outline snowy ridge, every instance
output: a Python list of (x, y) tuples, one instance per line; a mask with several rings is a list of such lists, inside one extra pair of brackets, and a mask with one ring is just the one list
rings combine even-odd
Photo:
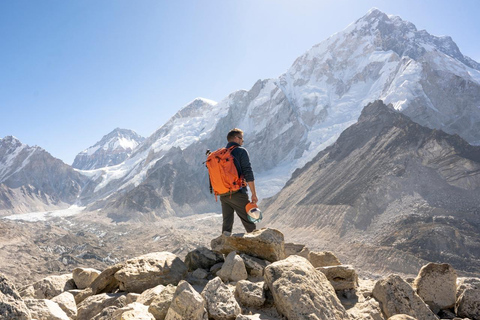
[(101, 191), (113, 182), (118, 182), (117, 190), (122, 190), (126, 188), (138, 186), (145, 178), (149, 169), (169, 150), (176, 147), (183, 149), (200, 140), (207, 138), (219, 120), (225, 115), (228, 110), (224, 105), (229, 103), (227, 98), (220, 103), (204, 98), (196, 98), (182, 108), (164, 125), (142, 143), (129, 158), (119, 165), (101, 169), (96, 172), (96, 178), (101, 177), (102, 181), (96, 186), (95, 191), (102, 194), (109, 195), (108, 191)]
[(12, 136), (8, 136), (3, 139), (0, 139), (0, 183), (8, 179), (8, 178), (22, 170), (29, 162), (30, 157), (38, 150), (43, 150), (38, 147), (30, 147), (22, 143), (16, 138)]
[(89, 170), (116, 165), (124, 161), (144, 139), (144, 138), (131, 130), (117, 128), (107, 135), (106, 135), (98, 142), (93, 146), (79, 153), (76, 157), (72, 166), (75, 168), (85, 170)]

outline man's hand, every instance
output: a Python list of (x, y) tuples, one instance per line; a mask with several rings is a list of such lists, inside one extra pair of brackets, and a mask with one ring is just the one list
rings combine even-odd
[(251, 198), (251, 202), (255, 204), (259, 201), (258, 200), (256, 193), (255, 185), (254, 181), (251, 181), (247, 182), (249, 188), (252, 194)]

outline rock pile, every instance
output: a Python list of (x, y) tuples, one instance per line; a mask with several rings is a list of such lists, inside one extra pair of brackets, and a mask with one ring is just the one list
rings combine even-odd
[(212, 241), (212, 250), (202, 247), (190, 252), (183, 261), (170, 252), (155, 252), (134, 258), (100, 271), (87, 268), (77, 268), (70, 274), (59, 276), (51, 276), (17, 291), (13, 283), (0, 274), (0, 319), (61, 319), (88, 320), (157, 319), (214, 320), (283, 319), (323, 319), (327, 320), (365, 319), (372, 320), (415, 319), (419, 320), (436, 319), (480, 319), (480, 278), (457, 278), (456, 272), (450, 265), (430, 263), (422, 268), (412, 285), (397, 275), (391, 275), (376, 282), (359, 280), (353, 266), (341, 264), (332, 252), (312, 252), (303, 245), (285, 244), (282, 233), (273, 229), (262, 229), (249, 234), (222, 235)]

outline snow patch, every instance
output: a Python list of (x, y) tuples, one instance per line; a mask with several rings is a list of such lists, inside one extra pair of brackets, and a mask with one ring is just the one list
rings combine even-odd
[(29, 213), (19, 214), (3, 217), (1, 218), (5, 219), (17, 221), (27, 221), (31, 222), (40, 221), (46, 221), (56, 217), (66, 217), (76, 215), (82, 212), (86, 207), (80, 207), (76, 205), (72, 205), (72, 206), (66, 209), (50, 211), (38, 212), (33, 212)]

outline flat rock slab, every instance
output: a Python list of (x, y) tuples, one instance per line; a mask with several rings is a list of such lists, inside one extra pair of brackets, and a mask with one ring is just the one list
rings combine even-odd
[(225, 254), (228, 254), (233, 251), (249, 255), (273, 262), (284, 259), (285, 258), (284, 235), (276, 229), (264, 228), (265, 229), (256, 230), (250, 233), (240, 234), (235, 234), (228, 236), (223, 234), (211, 241), (211, 246), (212, 250)]

